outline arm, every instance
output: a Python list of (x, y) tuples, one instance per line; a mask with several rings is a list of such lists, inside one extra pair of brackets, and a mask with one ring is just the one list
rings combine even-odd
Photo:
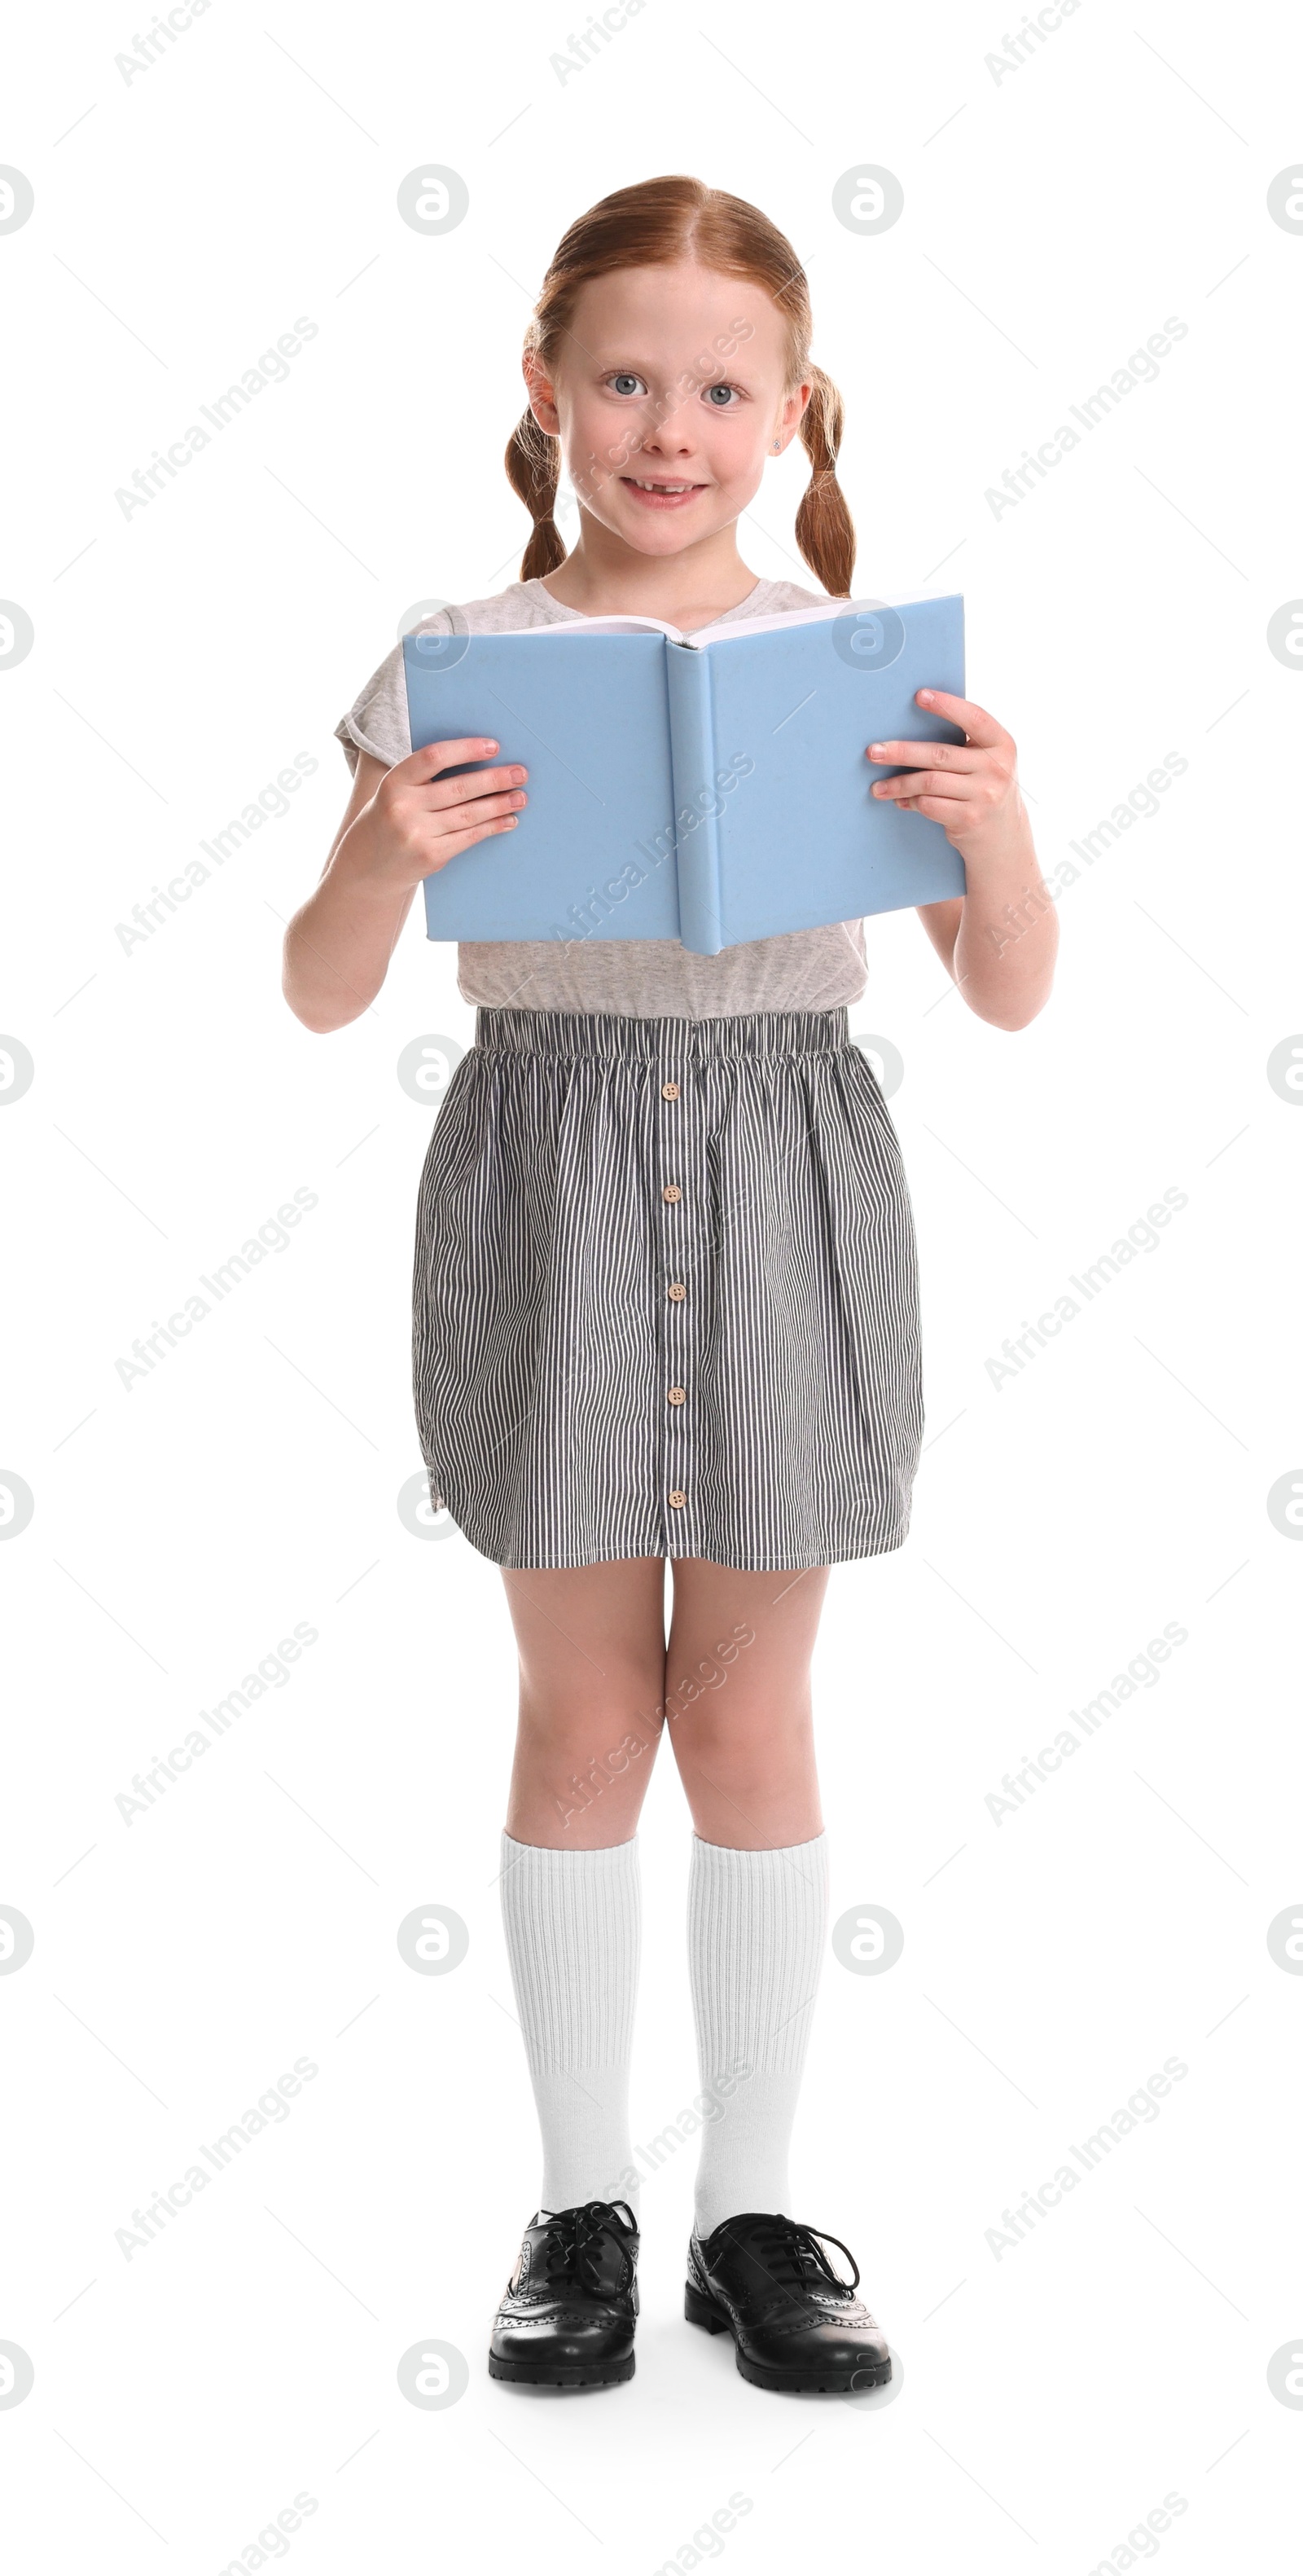
[(284, 941), (283, 992), (294, 1015), (309, 1029), (322, 1033), (347, 1025), (369, 1007), (383, 983), (392, 953), (418, 885), (463, 849), (492, 834), (514, 829), (527, 771), (518, 765), (442, 780), (436, 773), (458, 763), (493, 755), (497, 742), (473, 738), (426, 746), (390, 769), (368, 755), (359, 755), (352, 793), (317, 889), (292, 918)]
[(994, 719), (974, 703), (945, 692), (919, 690), (918, 702), (965, 729), (966, 744), (887, 742), (869, 746), (870, 759), (913, 766), (911, 775), (875, 783), (873, 794), (939, 821), (966, 864), (967, 895), (917, 909), (923, 926), (969, 1007), (988, 1024), (1011, 1031), (1025, 1027), (1043, 1009), (1051, 988), (1058, 943), (1057, 909), (1042, 877), (1017, 779), (1015, 744)]

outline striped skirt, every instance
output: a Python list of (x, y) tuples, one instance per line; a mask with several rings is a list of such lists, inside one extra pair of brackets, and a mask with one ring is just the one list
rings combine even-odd
[(474, 1045), (458, 1064), (438, 1112), (421, 1182), (414, 1268), (413, 1395), (431, 1493), (479, 1552), (506, 1568), (571, 1567), (642, 1556), (697, 1557), (740, 1570), (800, 1569), (890, 1551), (905, 1540), (923, 1423), (916, 1240), (902, 1157), (883, 1093), (840, 1008), (690, 1019), (480, 1007)]

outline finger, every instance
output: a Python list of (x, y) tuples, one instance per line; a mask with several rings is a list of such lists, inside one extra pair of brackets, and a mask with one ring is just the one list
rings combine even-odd
[(872, 743), (867, 747), (866, 756), (871, 763), (894, 765), (911, 764), (960, 770), (974, 768), (985, 755), (979, 749), (930, 741), (892, 740)]
[(942, 795), (965, 802), (965, 780), (961, 775), (951, 778), (930, 770), (874, 782), (871, 793), (876, 800), (902, 802), (924, 795)]
[(907, 810), (917, 812), (941, 824), (948, 833), (959, 835), (974, 832), (978, 818), (973, 807), (944, 796), (919, 796), (912, 800)]
[[(476, 825), (458, 836), (462, 848), (472, 846), (486, 838), (509, 832), (516, 827), (518, 818), (513, 814)], [(433, 876), (449, 863), (451, 858), (460, 854), (457, 848), (445, 853), (431, 854), (431, 862), (425, 873), (426, 877)]]
[(486, 821), (509, 813), (513, 815), (529, 801), (520, 790), (486, 797), (466, 798), (442, 809), (436, 809), (440, 833), (450, 835), (473, 830)]
[(411, 780), (424, 782), (441, 770), (458, 764), (492, 757), (500, 748), (497, 738), (468, 737), (425, 745), (415, 749), (406, 761), (397, 765)]
[(484, 838), (507, 832), (516, 828), (519, 818), (514, 814), (508, 814), (476, 825), (465, 835), (468, 845)]
[(478, 798), (522, 786), (528, 773), (522, 765), (512, 765), (474, 773), (435, 779), (423, 787), (420, 801), (428, 810), (436, 812), (455, 806), (472, 803)]
[(930, 712), (934, 711), (963, 728), (971, 745), (987, 750), (1008, 742), (1010, 738), (992, 715), (974, 702), (945, 691), (920, 689), (915, 694), (917, 703)]

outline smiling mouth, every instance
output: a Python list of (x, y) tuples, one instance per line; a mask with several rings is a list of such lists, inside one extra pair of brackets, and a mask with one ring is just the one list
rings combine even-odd
[(655, 479), (645, 479), (622, 476), (621, 481), (629, 488), (652, 496), (680, 498), (705, 488), (701, 483)]

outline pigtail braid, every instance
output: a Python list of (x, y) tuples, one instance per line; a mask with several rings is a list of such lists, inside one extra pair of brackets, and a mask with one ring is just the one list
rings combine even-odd
[(559, 442), (541, 429), (530, 410), (526, 409), (507, 446), (504, 461), (512, 487), (529, 512), (534, 526), (521, 563), (520, 580), (527, 581), (557, 569), (565, 560), (567, 550), (553, 515), (559, 476)]
[(824, 587), (834, 597), (850, 596), (856, 549), (854, 525), (834, 469), (843, 431), (843, 402), (837, 388), (821, 368), (811, 365), (812, 391), (800, 424), (800, 436), (811, 462), (811, 479), (797, 511), (795, 531), (800, 551)]

